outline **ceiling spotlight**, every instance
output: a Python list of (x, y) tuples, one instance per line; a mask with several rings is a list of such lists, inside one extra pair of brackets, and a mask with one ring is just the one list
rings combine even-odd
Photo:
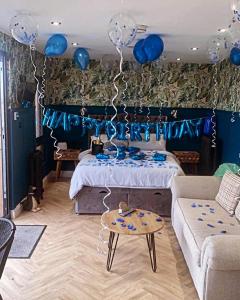
[(77, 42), (72, 42), (72, 46), (75, 47), (79, 45)]
[(51, 21), (51, 25), (56, 26), (60, 26), (62, 23), (58, 21)]
[(179, 61), (182, 59), (180, 58), (175, 59), (178, 61)]
[(225, 28), (221, 28), (223, 29), (218, 29), (218, 32), (223, 33), (227, 31), (227, 29)]
[(192, 47), (191, 50), (193, 51), (197, 51), (198, 49), (198, 47)]

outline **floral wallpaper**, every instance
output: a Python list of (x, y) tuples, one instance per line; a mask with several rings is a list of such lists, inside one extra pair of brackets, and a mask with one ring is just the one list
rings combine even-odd
[[(216, 66), (210, 65), (187, 64), (177, 63), (163, 64), (158, 62), (142, 66), (137, 65), (135, 62), (125, 62), (123, 66), (124, 76), (120, 78), (116, 83), (119, 88), (119, 96), (116, 100), (116, 104), (121, 105), (125, 102), (129, 106), (152, 106), (202, 108), (212, 108), (216, 103), (218, 109), (236, 111), (240, 111), (240, 104), (238, 100), (239, 92), (240, 72), (238, 68), (232, 65), (228, 61), (224, 61)], [(45, 104), (98, 105), (96, 106), (110, 105), (110, 101), (115, 92), (113, 85), (113, 80), (118, 71), (118, 61), (106, 64), (92, 60), (87, 71), (82, 72), (79, 68), (75, 67), (71, 59), (58, 58), (52, 59), (47, 59), (46, 89)], [(9, 106), (15, 107), (20, 105), (23, 98), (23, 93), (26, 88), (35, 90), (36, 86), (33, 75), (33, 68), (30, 57), (30, 48), (17, 42), (12, 38), (0, 32), (0, 50), (6, 51), (8, 58), (8, 94)], [(33, 59), (37, 67), (37, 77), (42, 75), (44, 56), (37, 51), (33, 51)], [(127, 88), (124, 94), (125, 82), (127, 82)]]
[[(18, 107), (24, 99), (24, 94), (27, 89), (33, 93), (34, 93), (36, 88), (36, 84), (33, 75), (33, 67), (31, 62), (30, 53), (30, 48), (24, 45), (19, 43), (9, 36), (5, 34), (0, 32), (0, 51), (4, 51), (7, 57), (7, 61), (8, 93), (8, 100), (9, 106), (14, 107)], [(37, 51), (33, 50), (32, 52), (33, 60), (38, 67), (37, 70), (37, 75), (40, 76), (41, 74), (44, 58), (44, 56)]]
[[(122, 92), (125, 86), (122, 79), (118, 80), (117, 84), (120, 88), (120, 96), (116, 99), (116, 103), (120, 106), (124, 102), (129, 106), (152, 106), (177, 107), (200, 108), (212, 108), (216, 103), (218, 109), (231, 110), (239, 111), (238, 95), (240, 75), (239, 69), (231, 65), (227, 60), (216, 66), (211, 65), (185, 64), (170, 63), (162, 65), (158, 63), (149, 64), (142, 67), (133, 62), (128, 62), (123, 65), (124, 74), (124, 78), (127, 82), (128, 87), (123, 98)], [(92, 61), (88, 70), (83, 72), (79, 68), (75, 67), (71, 59), (50, 59), (47, 64), (48, 64), (46, 103), (53, 104), (104, 105), (109, 104), (111, 98), (114, 94), (114, 90), (112, 81), (118, 70), (118, 63), (114, 62), (111, 66), (106, 69), (99, 61)]]

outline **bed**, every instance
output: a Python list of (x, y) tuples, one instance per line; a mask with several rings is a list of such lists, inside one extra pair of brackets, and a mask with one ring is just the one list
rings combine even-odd
[[(134, 146), (141, 146), (142, 151), (145, 155), (144, 160), (133, 160), (127, 155), (124, 160), (117, 160), (112, 157), (106, 160), (98, 159), (92, 155), (90, 149), (80, 153), (79, 162), (73, 174), (69, 192), (70, 198), (74, 200), (75, 204), (75, 212), (78, 214), (92, 213), (97, 214), (101, 213), (105, 210), (102, 201), (107, 192), (106, 185), (111, 188), (111, 194), (106, 200), (107, 205), (112, 209), (116, 209), (120, 201), (126, 201), (130, 207), (138, 207), (151, 210), (162, 215), (169, 216), (171, 208), (171, 192), (170, 190), (172, 178), (175, 176), (185, 175), (176, 157), (171, 153), (164, 150), (159, 150), (159, 143), (153, 146), (152, 143), (139, 142), (135, 142)], [(153, 161), (153, 155), (157, 152), (166, 155), (166, 161)]]

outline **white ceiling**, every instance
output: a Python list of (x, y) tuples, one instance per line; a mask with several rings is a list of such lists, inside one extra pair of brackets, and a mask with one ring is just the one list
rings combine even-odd
[[(19, 12), (26, 12), (31, 14), (39, 25), (39, 37), (37, 43), (38, 50), (42, 50), (48, 38), (51, 34), (60, 32), (66, 34), (69, 42), (69, 46), (66, 56), (70, 57), (74, 50), (70, 42), (78, 42), (80, 46), (88, 48), (91, 58), (100, 58), (105, 54), (115, 54), (116, 52), (108, 37), (107, 31), (110, 18), (117, 13), (122, 12), (126, 12), (134, 18), (137, 24), (145, 24), (149, 26), (146, 34), (138, 34), (137, 39), (144, 37), (148, 34), (153, 33), (162, 34), (165, 45), (166, 54), (169, 61), (176, 61), (176, 57), (181, 57), (182, 62), (195, 62), (204, 63), (208, 62), (207, 47), (209, 39), (216, 35), (219, 28), (226, 28), (230, 24), (232, 16), (232, 0), (124, 0), (42, 0), (38, 1), (28, 0), (0, 0), (0, 30), (9, 33), (9, 23), (12, 16)], [(57, 20), (62, 22), (61, 27), (54, 27), (49, 23), (53, 20)], [(132, 49), (125, 49), (125, 56), (129, 58), (132, 57)], [(190, 47), (199, 47), (199, 50), (195, 52), (191, 51)]]

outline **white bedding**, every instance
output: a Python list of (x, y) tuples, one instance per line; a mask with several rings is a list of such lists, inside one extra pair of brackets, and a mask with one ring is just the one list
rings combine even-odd
[(90, 154), (90, 151), (86, 151), (80, 154), (80, 160), (72, 176), (69, 194), (71, 199), (85, 186), (98, 187), (102, 187), (106, 186), (111, 187), (138, 188), (170, 188), (172, 179), (175, 175), (184, 175), (183, 171), (174, 155), (172, 153), (165, 151), (158, 151), (158, 153), (162, 153), (167, 155), (166, 161), (162, 162), (153, 161), (152, 156), (157, 151), (143, 151), (146, 155), (144, 160), (133, 160), (127, 156), (124, 160), (109, 159), (107, 160), (102, 160), (96, 159), (96, 157)]

